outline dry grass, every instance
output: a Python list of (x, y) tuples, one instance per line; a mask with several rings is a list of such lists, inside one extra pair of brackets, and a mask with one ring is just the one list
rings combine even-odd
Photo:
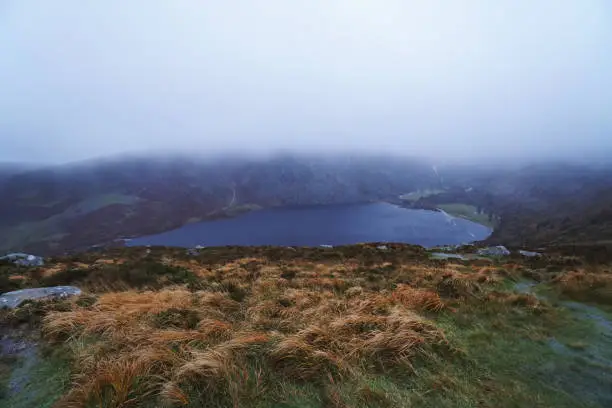
[[(71, 358), (72, 383), (56, 407), (126, 407), (273, 406), (284, 403), (293, 406), (367, 407), (372, 406), (420, 406), (424, 400), (432, 403), (428, 406), (489, 405), (506, 397), (489, 392), (481, 381), (495, 383), (507, 367), (497, 361), (515, 361), (518, 355), (509, 355), (505, 336), (545, 345), (556, 316), (547, 304), (532, 295), (513, 293), (511, 284), (531, 271), (528, 265), (510, 260), (503, 264), (491, 262), (432, 261), (412, 251), (392, 247), (384, 252), (362, 245), (337, 252), (305, 249), (298, 251), (280, 248), (260, 249), (210, 249), (197, 256), (186, 256), (183, 250), (163, 249), (120, 251), (116, 256), (107, 254), (56, 259), (59, 266), (49, 265), (52, 274), (24, 270), (25, 283), (33, 287), (53, 278), (61, 284), (75, 284), (90, 294), (56, 303), (36, 303), (13, 312), (2, 312), (19, 324), (33, 316), (37, 325), (42, 317), (45, 338), (66, 344)], [(584, 265), (563, 270), (535, 269), (542, 281), (552, 281), (562, 292), (573, 297), (610, 294), (610, 273), (602, 266), (593, 270)], [(492, 369), (474, 366), (481, 357), (485, 363), (494, 350)], [(513, 387), (507, 401), (528, 401)], [(486, 347), (493, 340), (500, 342), (500, 350)]]
[(532, 294), (510, 293), (493, 291), (488, 293), (486, 299), (488, 303), (492, 302), (505, 305), (526, 307), (532, 309), (538, 309), (543, 307), (542, 303)]
[(552, 280), (564, 295), (568, 296), (577, 300), (588, 301), (593, 301), (603, 303), (612, 304), (612, 272), (604, 268), (596, 268), (592, 270), (579, 269), (564, 273)]
[(61, 264), (56, 264), (50, 267), (42, 269), (41, 276), (46, 277), (54, 275), (59, 272), (64, 270), (68, 267), (64, 264), (59, 263)]
[[(44, 318), (44, 332), (48, 338), (69, 342), (74, 350), (73, 385), (58, 406), (73, 407), (87, 405), (109, 407), (134, 406), (156, 397), (161, 405), (178, 406), (218, 403), (231, 406), (241, 406), (255, 398), (264, 398), (283, 381), (318, 384), (355, 378), (374, 373), (411, 372), (416, 362), (427, 360), (434, 354), (455, 352), (444, 334), (427, 316), (443, 311), (458, 298), (479, 296), (483, 285), (497, 284), (503, 273), (489, 266), (470, 269), (460, 264), (428, 265), (374, 264), (367, 267), (356, 261), (314, 263), (297, 260), (291, 263), (273, 262), (260, 258), (247, 258), (214, 265), (203, 265), (193, 260), (174, 260), (168, 257), (163, 263), (188, 269), (201, 281), (203, 290), (191, 290), (179, 285), (156, 291), (127, 291), (102, 293), (93, 305), (80, 307), (74, 302), (70, 311), (50, 312)], [(324, 393), (335, 407), (343, 404), (332, 391)], [(366, 390), (363, 399), (383, 398)]]

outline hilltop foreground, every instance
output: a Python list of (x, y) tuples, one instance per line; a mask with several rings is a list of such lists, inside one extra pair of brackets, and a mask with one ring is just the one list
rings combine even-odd
[(6, 264), (0, 268), (0, 292), (30, 287), (73, 285), (84, 290), (80, 297), (44, 302), (29, 302), (13, 310), (1, 311), (0, 407), (384, 407), (603, 407), (612, 405), (612, 319), (607, 306), (612, 303), (612, 273), (605, 257), (569, 256), (551, 251), (543, 256), (438, 260), (421, 247), (405, 245), (357, 245), (334, 248), (208, 248), (197, 251), (165, 248), (125, 248), (50, 259), (44, 267), (26, 268)]

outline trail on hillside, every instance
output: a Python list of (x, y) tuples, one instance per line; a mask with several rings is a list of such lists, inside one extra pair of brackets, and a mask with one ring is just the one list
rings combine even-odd
[[(579, 302), (565, 300), (559, 302), (559, 306), (565, 309), (577, 323), (587, 322), (593, 325), (595, 329), (584, 334), (584, 340), (579, 342), (566, 344), (555, 337), (551, 337), (548, 342), (551, 349), (562, 358), (548, 362), (539, 369), (542, 379), (551, 386), (563, 390), (567, 393), (583, 401), (605, 407), (612, 406), (612, 320), (608, 313), (597, 307)], [(515, 285), (515, 291), (532, 294), (543, 300), (552, 301), (549, 297), (537, 292), (538, 285), (534, 282), (520, 282)]]

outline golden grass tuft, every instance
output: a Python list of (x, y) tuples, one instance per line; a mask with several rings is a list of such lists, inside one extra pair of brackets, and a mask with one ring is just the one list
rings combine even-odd
[(507, 305), (514, 306), (526, 307), (530, 308), (535, 309), (543, 307), (540, 301), (533, 294), (510, 293), (494, 291), (488, 294), (486, 298), (487, 302), (494, 302)]
[[(157, 360), (147, 361), (146, 354), (142, 356), (117, 356), (121, 358), (107, 358), (98, 360), (87, 372), (80, 373), (74, 377), (76, 385), (62, 399), (58, 405), (68, 407), (81, 407), (87, 403), (110, 408), (118, 408), (133, 405), (138, 398), (143, 398), (152, 392), (155, 382), (150, 375), (152, 368), (157, 364)], [(148, 377), (148, 381), (137, 381), (143, 377)]]
[(291, 379), (298, 381), (315, 380), (324, 377), (329, 373), (342, 371), (342, 363), (340, 359), (332, 353), (318, 349), (298, 337), (289, 337), (279, 342), (271, 351), (270, 356), (275, 368)]
[(227, 350), (217, 350), (213, 349), (205, 352), (193, 352), (190, 359), (177, 368), (173, 376), (174, 380), (179, 382), (202, 380), (207, 387), (214, 386), (215, 383), (223, 379), (230, 369), (229, 365), (231, 356)]
[[(196, 260), (179, 260), (168, 257), (163, 262), (188, 269), (203, 282), (205, 290), (191, 291), (177, 285), (156, 291), (127, 291), (102, 293), (93, 305), (48, 313), (43, 320), (43, 331), (51, 339), (67, 339), (72, 346), (74, 359), (74, 386), (59, 406), (80, 406), (92, 401), (111, 401), (109, 406), (137, 406), (147, 399), (158, 398), (159, 404), (179, 406), (211, 403), (211, 398), (219, 398), (234, 406), (244, 406), (250, 397), (275, 389), (277, 381), (287, 381), (319, 383), (354, 378), (381, 371), (409, 372), (417, 360), (453, 350), (442, 331), (427, 317), (446, 309), (446, 297), (472, 297), (498, 280), (498, 272), (490, 266), (468, 271), (463, 264), (427, 265), (398, 265), (386, 262), (365, 267), (353, 260), (313, 264), (298, 260), (294, 263), (273, 262), (260, 258), (246, 258), (226, 263), (202, 265)], [(339, 395), (328, 394), (330, 405), (343, 406)], [(376, 400), (380, 396), (364, 391), (364, 400)]]
[(171, 382), (167, 382), (162, 385), (160, 393), (161, 398), (167, 405), (174, 406), (185, 406), (189, 404), (190, 400), (188, 396), (180, 387), (177, 383)]
[(48, 277), (56, 274), (66, 269), (68, 267), (64, 264), (59, 263), (52, 266), (48, 267), (42, 269), (41, 276), (46, 277)]
[(563, 294), (576, 300), (595, 301), (612, 304), (612, 274), (607, 270), (599, 270), (590, 271), (582, 269), (564, 273), (554, 279), (553, 282), (560, 290)]
[(402, 304), (411, 308), (419, 309), (438, 312), (444, 308), (444, 303), (440, 298), (439, 294), (432, 291), (413, 288), (407, 285), (400, 284), (396, 290), (392, 294), (393, 299)]

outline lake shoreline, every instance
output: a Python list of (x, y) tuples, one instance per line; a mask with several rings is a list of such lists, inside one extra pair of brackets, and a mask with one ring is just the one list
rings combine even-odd
[(431, 211), (442, 211), (456, 218), (464, 219), (484, 226), (489, 228), (493, 231), (497, 225), (497, 222), (490, 221), (483, 216), (483, 214), (471, 214), (474, 212), (469, 210), (476, 207), (461, 203), (447, 204), (439, 204), (436, 206), (423, 205), (418, 202), (411, 202), (400, 200), (393, 200), (387, 201), (391, 204), (396, 205), (402, 208), (411, 209), (419, 209)]
[(160, 233), (135, 237), (124, 243), (129, 246), (152, 245), (177, 246), (181, 247), (239, 245), (307, 246), (330, 245), (347, 245), (368, 242), (398, 242), (429, 247), (440, 245), (461, 244), (484, 240), (490, 236), (492, 229), (486, 226), (460, 217), (455, 217), (440, 210), (406, 208), (393, 203), (377, 201), (368, 203), (273, 207), (244, 212), (236, 216), (219, 218), (189, 223), (174, 229)]

